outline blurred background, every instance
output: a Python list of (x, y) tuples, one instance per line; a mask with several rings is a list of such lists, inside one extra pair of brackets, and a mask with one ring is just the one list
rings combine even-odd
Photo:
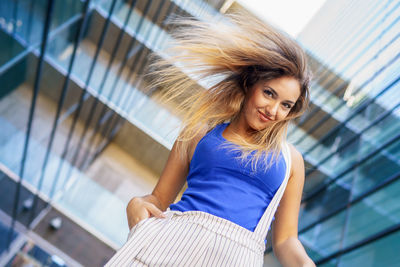
[[(308, 56), (314, 77), (311, 87), (310, 109), (290, 127), (288, 138), (301, 151), (306, 162), (306, 179), (299, 221), (299, 237), (312, 259), (320, 266), (400, 266), (400, 61), (400, 2), (395, 0), (345, 0), (281, 1), (277, 1), (169, 0), (0, 0), (0, 266), (102, 266), (126, 240), (128, 229), (125, 212), (126, 205), (132, 197), (150, 193), (158, 179), (179, 129), (180, 119), (174, 112), (174, 104), (162, 105), (153, 98), (158, 93), (144, 94), (143, 89), (147, 82), (143, 75), (150, 53), (168, 57), (162, 50), (168, 43), (173, 28), (165, 22), (169, 15), (174, 14), (205, 20), (243, 9), (288, 33), (302, 45)], [(274, 257), (269, 236), (264, 266), (280, 266)]]

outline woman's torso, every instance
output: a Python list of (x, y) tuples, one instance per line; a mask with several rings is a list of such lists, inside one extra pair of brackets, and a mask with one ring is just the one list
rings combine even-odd
[[(222, 146), (224, 143), (236, 146), (225, 139), (222, 134), (228, 123), (218, 125), (204, 136), (198, 143), (192, 158), (187, 179), (188, 187), (184, 193), (180, 201), (170, 206), (170, 210), (188, 211), (192, 211), (196, 210), (206, 212), (233, 222), (253, 232), (255, 227), (284, 179), (286, 170), (286, 162), (281, 152), (275, 162), (265, 169), (265, 161), (261, 158), (255, 170), (252, 170), (251, 164), (244, 162), (237, 158), (241, 153), (238, 151), (232, 151), (232, 148)], [(264, 155), (268, 160), (272, 154)]]

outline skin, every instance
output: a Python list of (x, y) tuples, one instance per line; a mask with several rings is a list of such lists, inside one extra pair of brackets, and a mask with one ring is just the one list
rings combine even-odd
[(267, 81), (260, 81), (246, 91), (246, 95), (244, 105), (239, 117), (236, 121), (232, 121), (230, 125), (226, 128), (223, 134), (227, 139), (232, 138), (235, 132), (245, 138), (250, 136), (252, 132), (262, 130), (271, 125), (285, 119), (288, 114), (300, 95), (300, 86), (297, 80), (287, 76)]
[[(237, 119), (229, 124), (222, 134), (228, 141), (236, 133), (246, 139), (255, 131), (261, 130), (277, 122), (284, 120), (300, 95), (300, 86), (297, 80), (292, 77), (285, 76), (267, 81), (260, 81), (246, 91), (245, 103)], [(292, 163), (291, 172), (287, 186), (276, 213), (272, 228), (272, 236), (274, 253), (283, 266), (316, 266), (308, 256), (298, 238), (298, 217), (304, 181), (304, 163), (302, 155), (290, 144)], [(175, 199), (185, 182), (189, 169), (189, 164), (197, 144), (205, 133), (192, 139), (188, 159), (181, 159), (176, 151), (177, 142), (173, 146), (165, 167), (157, 184), (152, 193), (143, 197), (135, 197), (128, 203), (127, 210), (128, 223), (131, 228), (143, 219), (153, 216), (163, 218), (163, 213)]]

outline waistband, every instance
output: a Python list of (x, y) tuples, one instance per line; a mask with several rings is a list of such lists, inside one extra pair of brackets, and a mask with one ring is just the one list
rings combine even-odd
[(232, 240), (237, 243), (257, 253), (264, 254), (265, 248), (264, 237), (257, 236), (255, 233), (241, 226), (223, 218), (201, 211), (185, 211), (169, 210), (169, 209), (163, 213), (167, 217), (163, 220), (169, 220), (178, 222), (181, 221), (187, 223), (191, 223), (196, 224), (211, 232), (213, 232), (228, 239)]

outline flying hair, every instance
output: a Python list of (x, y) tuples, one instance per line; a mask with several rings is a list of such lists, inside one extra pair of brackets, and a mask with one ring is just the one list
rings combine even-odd
[[(146, 80), (150, 82), (149, 88), (160, 101), (175, 103), (182, 122), (177, 144), (179, 154), (183, 157), (188, 157), (188, 149), (192, 141), (202, 136), (219, 124), (237, 119), (243, 105), (247, 90), (260, 80), (268, 80), (284, 76), (294, 77), (299, 82), (301, 92), (299, 98), (291, 109), (285, 120), (275, 123), (263, 130), (254, 132), (250, 140), (246, 140), (237, 134), (228, 145), (234, 150), (240, 151), (240, 158), (247, 163), (250, 155), (253, 169), (255, 169), (259, 161), (265, 153), (273, 152), (273, 160), (277, 157), (286, 138), (287, 128), (290, 120), (301, 115), (307, 107), (309, 99), (309, 85), (311, 75), (307, 66), (306, 55), (299, 45), (287, 35), (255, 18), (243, 13), (236, 13), (222, 16), (206, 21), (200, 21), (193, 18), (176, 18), (172, 20), (173, 30), (171, 34), (173, 41), (160, 56), (154, 56)], [(271, 160), (264, 165), (269, 167)]]

